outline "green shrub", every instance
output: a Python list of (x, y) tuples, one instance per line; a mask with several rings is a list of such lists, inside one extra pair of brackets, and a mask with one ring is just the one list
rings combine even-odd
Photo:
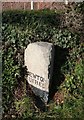
[(32, 106), (32, 100), (30, 98), (26, 97), (24, 97), (24, 98), (18, 101), (16, 99), (15, 103), (16, 109), (20, 116), (22, 117), (23, 115), (23, 118), (32, 117), (34, 110)]
[[(83, 44), (81, 40), (81, 32), (80, 34), (78, 33), (72, 32), (67, 28), (61, 28), (61, 14), (58, 14), (53, 11), (41, 10), (43, 11), (24, 11), (26, 12), (20, 11), (4, 11), (2, 14), (2, 45), (3, 49), (2, 54), (3, 64), (2, 68), (3, 72), (3, 81), (2, 79), (3, 85), (3, 98), (3, 113), (5, 114), (9, 114), (11, 109), (14, 105), (17, 109), (15, 102), (14, 93), (15, 89), (18, 85), (18, 79), (23, 81), (23, 83), (26, 82), (22, 79), (24, 79), (25, 73), (23, 72), (24, 60), (24, 51), (28, 44), (32, 42), (39, 41), (51, 42), (55, 45), (59, 46), (68, 50), (68, 52), (67, 61), (61, 66), (61, 70), (60, 70), (65, 77), (65, 80), (63, 84), (59, 88), (63, 90), (65, 90), (65, 97), (66, 105), (65, 102), (63, 106), (56, 106), (54, 105), (51, 111), (47, 111), (47, 116), (46, 113), (38, 113), (38, 116), (35, 112), (36, 117), (42, 116), (46, 118), (50, 116), (54, 116), (60, 117), (64, 117), (64, 116), (72, 118), (73, 117), (78, 117), (78, 115), (77, 114), (80, 112), (75, 110), (79, 108), (81, 112), (80, 115), (82, 115), (82, 111), (83, 111), (82, 107), (81, 107), (76, 107), (80, 103), (81, 105), (82, 106), (83, 105), (82, 98), (84, 94), (83, 91), (83, 87), (84, 83), (83, 78), (83, 72), (84, 68), (82, 68), (83, 66)], [(31, 110), (30, 109), (28, 114), (24, 113), (24, 118), (28, 117), (28, 115), (33, 116), (35, 116), (31, 114)], [(20, 102), (19, 104), (22, 108), (24, 105), (24, 102)], [(70, 100), (68, 97), (68, 93), (72, 96)], [(75, 102), (72, 102), (72, 97), (75, 97)], [(77, 112), (76, 115), (73, 113), (73, 110)], [(18, 103), (20, 101), (17, 101), (17, 105)], [(71, 101), (72, 104), (70, 104)], [(21, 108), (17, 108), (20, 109), (22, 109)]]
[(66, 74), (66, 78), (65, 81), (64, 86), (68, 91), (70, 93), (76, 98), (79, 98), (83, 96), (84, 94), (83, 90), (84, 82), (84, 78), (83, 80), (84, 77), (84, 73), (83, 75), (84, 71), (84, 65), (81, 59), (80, 61), (75, 63), (74, 69), (71, 75), (70, 74)]

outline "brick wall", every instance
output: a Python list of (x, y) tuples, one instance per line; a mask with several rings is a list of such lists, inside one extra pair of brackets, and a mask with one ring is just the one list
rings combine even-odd
[[(29, 2), (2, 2), (2, 10), (31, 10), (31, 3)], [(56, 8), (54, 9), (60, 9), (60, 10), (64, 9), (64, 3), (60, 3), (52, 2), (54, 3), (50, 2), (34, 2), (34, 9), (37, 10), (47, 8), (52, 9)]]

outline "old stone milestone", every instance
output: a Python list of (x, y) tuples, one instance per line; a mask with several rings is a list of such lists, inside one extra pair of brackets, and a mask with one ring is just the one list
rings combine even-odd
[(44, 42), (34, 42), (36, 43), (32, 43), (28, 45), (25, 51), (25, 66), (27, 66), (28, 71), (28, 75), (27, 80), (29, 84), (30, 84), (32, 89), (35, 94), (41, 98), (41, 100), (43, 100), (46, 104), (48, 100), (49, 91), (49, 87), (50, 81), (52, 78), (53, 63), (54, 51), (54, 47), (52, 43)]

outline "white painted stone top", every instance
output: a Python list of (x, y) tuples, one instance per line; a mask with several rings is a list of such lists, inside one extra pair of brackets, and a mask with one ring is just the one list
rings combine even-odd
[[(25, 51), (25, 64), (27, 67), (28, 71), (28, 75), (27, 80), (29, 84), (38, 89), (38, 91), (42, 91), (43, 91), (45, 95), (42, 96), (42, 95), (37, 92), (37, 94), (34, 90), (34, 93), (42, 97), (45, 101), (46, 103), (48, 99), (49, 87), (50, 81), (52, 74), (53, 58), (53, 54), (52, 54), (54, 50), (53, 47), (54, 46), (50, 43), (46, 42), (36, 42), (34, 43), (29, 44)], [(41, 93), (43, 92), (39, 92)]]

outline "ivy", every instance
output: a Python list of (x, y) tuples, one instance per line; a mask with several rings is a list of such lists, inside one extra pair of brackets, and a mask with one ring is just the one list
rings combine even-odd
[[(10, 107), (11, 109), (13, 102), (14, 104), (14, 91), (18, 84), (18, 82), (16, 77), (18, 74), (19, 79), (24, 76), (24, 74), (22, 70), (22, 69), (24, 65), (24, 52), (28, 44), (34, 42), (39, 41), (50, 42), (54, 44), (55, 45), (68, 50), (68, 54), (66, 62), (60, 68), (62, 73), (65, 77), (65, 80), (62, 86), (61, 87), (67, 91), (73, 96), (77, 98), (79, 98), (83, 96), (84, 95), (83, 90), (84, 81), (83, 80), (84, 67), (83, 64), (84, 64), (83, 59), (83, 54), (84, 48), (83, 43), (81, 39), (81, 35), (83, 35), (79, 32), (75, 32), (73, 29), (73, 31), (64, 25), (64, 27), (61, 27), (61, 16), (65, 13), (61, 14), (58, 14), (54, 11), (49, 11), (43, 10), (41, 11), (24, 11), (26, 12), (20, 11), (4, 11), (2, 14), (2, 49), (3, 47), (2, 54), (3, 65), (2, 67), (3, 73), (2, 78), (3, 76), (3, 91), (3, 103), (4, 113), (10, 111)], [(60, 111), (61, 107), (57, 107), (60, 108), (58, 111)], [(26, 117), (26, 113), (24, 113), (25, 115)], [(55, 111), (56, 113), (56, 110), (54, 110)]]

